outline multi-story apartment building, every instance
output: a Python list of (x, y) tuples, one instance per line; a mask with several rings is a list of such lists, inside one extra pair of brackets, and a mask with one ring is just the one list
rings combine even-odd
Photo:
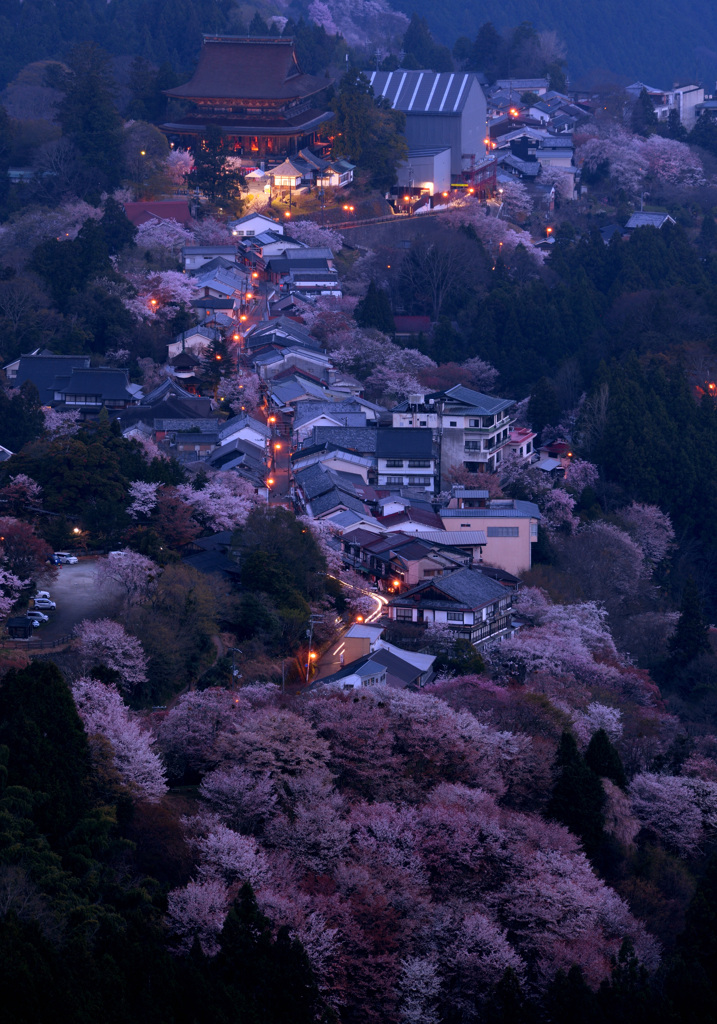
[(432, 428), (438, 448), (441, 478), (446, 478), (452, 469), (463, 468), (471, 472), (495, 472), (511, 442), (514, 401), (489, 396), (461, 385), (457, 385), (450, 389), (425, 395), (412, 395), (404, 402), (394, 408), (392, 414), (394, 428)]

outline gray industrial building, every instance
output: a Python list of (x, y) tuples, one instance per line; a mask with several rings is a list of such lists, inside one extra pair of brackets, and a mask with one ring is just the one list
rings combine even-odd
[(410, 150), (423, 150), (449, 147), (451, 151), (451, 175), (458, 176), (470, 167), (472, 156), (478, 161), (485, 155), (486, 119), (486, 102), (478, 77), (470, 73), (439, 73), (428, 71), (405, 71), (400, 69), (393, 72), (365, 72), (373, 88), (374, 95), (388, 99), (392, 107), (406, 114), (406, 139)]

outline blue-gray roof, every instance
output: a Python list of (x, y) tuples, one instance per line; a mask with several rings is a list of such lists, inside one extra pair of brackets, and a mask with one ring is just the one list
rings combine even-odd
[(433, 431), (429, 428), (400, 428), (387, 427), (376, 430), (378, 435), (376, 452), (379, 458), (417, 458), (425, 460), (433, 458)]
[(541, 518), (538, 506), (534, 503), (527, 501), (516, 500), (508, 507), (476, 508), (453, 509), (449, 508), (441, 509), (439, 515), (444, 518)]
[(425, 397), (434, 399), (443, 398), (448, 402), (453, 401), (468, 406), (479, 415), (491, 415), (509, 408), (515, 404), (513, 400), (493, 397), (462, 385), (457, 385), (447, 390), (431, 394)]
[(456, 114), (462, 111), (472, 86), (478, 84), (476, 76), (471, 73), (439, 73), (431, 71), (413, 71), (400, 69), (394, 72), (365, 72), (373, 88), (374, 95), (387, 98), (392, 107), (405, 113), (447, 115)]

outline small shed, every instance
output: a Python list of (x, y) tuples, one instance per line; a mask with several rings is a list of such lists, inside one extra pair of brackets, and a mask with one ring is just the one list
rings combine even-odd
[(34, 619), (24, 616), (8, 618), (7, 629), (10, 636), (15, 639), (28, 639), (32, 637), (34, 628), (36, 624)]

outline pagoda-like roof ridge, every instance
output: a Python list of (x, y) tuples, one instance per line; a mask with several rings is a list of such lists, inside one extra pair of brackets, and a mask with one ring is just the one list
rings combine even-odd
[(190, 81), (173, 89), (163, 90), (166, 96), (182, 99), (207, 100), (215, 99), (252, 100), (288, 100), (310, 97), (331, 85), (330, 79), (305, 74), (300, 67), (292, 38), (204, 35), (198, 64)]

